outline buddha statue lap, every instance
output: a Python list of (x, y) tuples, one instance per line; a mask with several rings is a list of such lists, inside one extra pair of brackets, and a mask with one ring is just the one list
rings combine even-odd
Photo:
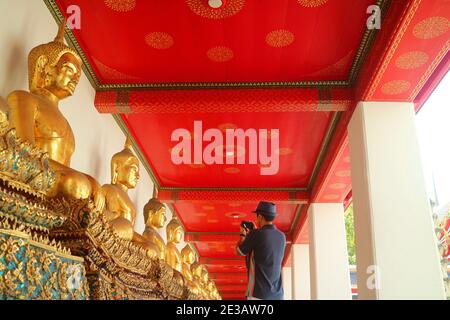
[(76, 87), (80, 79), (82, 62), (78, 54), (64, 43), (64, 22), (60, 27), (57, 37), (52, 42), (38, 46), (32, 49), (28, 57), (29, 73), (29, 91), (15, 91), (9, 94), (7, 100), (9, 108), (9, 127), (15, 129), (17, 137), (39, 148), (48, 154), (50, 159), (50, 167), (56, 174), (56, 182), (47, 194), (49, 198), (63, 197), (69, 200), (81, 200), (92, 199), (99, 210), (104, 208), (104, 196), (98, 183), (94, 178), (70, 168), (70, 161), (75, 149), (75, 141), (73, 132), (67, 120), (59, 109), (60, 101), (73, 95)]
[(143, 236), (146, 240), (154, 244), (158, 249), (158, 257), (163, 260), (165, 260), (166, 250), (166, 245), (158, 230), (164, 227), (167, 219), (166, 214), (166, 209), (163, 203), (155, 198), (151, 198), (148, 202), (144, 207), (144, 220), (146, 227)]
[(134, 226), (136, 218), (136, 210), (128, 194), (128, 190), (136, 187), (139, 179), (139, 162), (137, 158), (133, 153), (131, 149), (131, 141), (127, 139), (124, 149), (120, 152), (115, 154), (111, 160), (111, 184), (103, 185), (102, 190), (105, 196), (105, 207), (104, 214), (106, 219), (113, 229), (116, 234), (123, 239), (134, 242), (146, 250), (148, 258), (157, 258), (159, 253), (157, 246), (148, 241), (141, 235), (134, 231)]

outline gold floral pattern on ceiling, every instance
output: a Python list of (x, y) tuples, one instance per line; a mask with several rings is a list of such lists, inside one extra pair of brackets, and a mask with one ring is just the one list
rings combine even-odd
[(426, 39), (432, 39), (440, 36), (446, 33), (450, 28), (450, 22), (447, 18), (439, 16), (434, 16), (436, 17), (431, 17), (423, 20), (416, 25), (413, 30), (413, 33), (416, 38), (428, 40)]
[(295, 38), (294, 34), (288, 30), (283, 29), (280, 29), (269, 32), (266, 37), (266, 42), (269, 46), (277, 48), (280, 48), (288, 46), (294, 42)]
[(206, 165), (202, 163), (203, 164), (189, 164), (189, 168), (190, 167), (194, 169), (201, 169), (206, 167)]
[(103, 78), (107, 80), (141, 80), (140, 78), (132, 76), (129, 75), (116, 70), (104, 64), (94, 57), (93, 56), (93, 60)]
[(235, 167), (228, 167), (230, 168), (225, 168), (224, 171), (225, 173), (232, 174), (236, 174), (240, 172), (240, 169)]
[(275, 152), (281, 156), (285, 156), (293, 154), (293, 150), (291, 148), (285, 147), (283, 148), (279, 148), (278, 152)]
[(348, 185), (344, 183), (333, 183), (335, 184), (331, 184), (329, 187), (330, 189), (337, 190), (343, 189)]
[(314, 7), (318, 7), (323, 5), (329, 0), (297, 0), (299, 4), (305, 7), (309, 7), (307, 8)]
[(428, 55), (424, 52), (420, 51), (412, 51), (403, 54), (397, 58), (396, 62), (396, 66), (401, 69), (415, 69), (420, 67), (427, 63), (429, 59)]
[(407, 91), (411, 86), (411, 85), (408, 81), (404, 80), (395, 80), (387, 82), (383, 85), (381, 91), (385, 94), (390, 95), (394, 95), (403, 93)]
[(337, 174), (334, 174), (338, 177), (350, 177), (351, 173), (351, 171), (349, 170), (341, 170), (335, 173)]
[(104, 0), (105, 5), (111, 9), (112, 10), (119, 12), (127, 12), (131, 11), (135, 8), (136, 4), (136, 0)]
[(207, 52), (207, 56), (211, 61), (218, 62), (226, 62), (232, 59), (233, 59), (234, 55), (233, 50), (227, 47), (222, 46), (218, 46), (216, 47), (210, 48)]
[(207, 5), (207, 1), (197, 0), (186, 0), (188, 7), (196, 14), (204, 18), (213, 19), (222, 19), (230, 17), (235, 15), (242, 10), (245, 4), (245, 0), (228, 0), (223, 3), (222, 7), (218, 8), (213, 8)]
[(339, 195), (333, 194), (328, 194), (323, 197), (323, 198), (327, 200), (335, 200), (339, 198)]
[(174, 41), (173, 37), (169, 34), (165, 32), (152, 32), (148, 34), (147, 34), (145, 38), (145, 43), (146, 41), (147, 45), (155, 49), (167, 49), (173, 46), (174, 45)]

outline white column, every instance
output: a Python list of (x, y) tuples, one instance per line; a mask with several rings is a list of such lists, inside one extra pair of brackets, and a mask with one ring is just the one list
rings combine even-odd
[(356, 251), (358, 278), (358, 299), (444, 299), (445, 295), (436, 241), (433, 232), (433, 223), (425, 187), (416, 133), (414, 104), (410, 103), (390, 103), (361, 102), (357, 107), (348, 127), (351, 162), (352, 181), (355, 222)]
[(290, 267), (283, 267), (282, 270), (282, 279), (284, 294), (284, 300), (292, 300), (292, 268)]
[(342, 203), (312, 203), (308, 210), (310, 249), (311, 290), (311, 298), (315, 300), (343, 300), (351, 299), (351, 285), (349, 269), (344, 216), (344, 208)]
[(309, 253), (309, 244), (293, 244), (291, 249), (292, 259), (292, 300), (311, 300), (310, 291), (310, 276)]

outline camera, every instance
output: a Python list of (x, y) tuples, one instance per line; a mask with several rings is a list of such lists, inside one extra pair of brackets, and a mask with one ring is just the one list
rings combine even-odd
[(254, 229), (254, 224), (252, 222), (248, 221), (242, 221), (240, 225), (242, 227), (248, 231), (250, 231)]

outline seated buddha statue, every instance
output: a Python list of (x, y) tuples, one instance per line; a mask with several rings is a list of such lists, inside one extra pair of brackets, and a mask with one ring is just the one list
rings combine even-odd
[(166, 250), (166, 244), (157, 230), (163, 228), (167, 219), (166, 216), (166, 210), (165, 205), (155, 198), (151, 198), (148, 202), (144, 207), (144, 221), (146, 227), (143, 236), (146, 240), (156, 245), (158, 249), (158, 257), (163, 260), (165, 260)]
[(194, 262), (191, 267), (191, 271), (193, 276), (194, 281), (197, 285), (199, 287), (201, 299), (208, 299), (207, 292), (203, 284), (204, 280), (204, 271), (206, 271), (206, 269), (204, 265), (199, 263), (200, 262)]
[(69, 200), (80, 200), (93, 199), (98, 210), (102, 210), (104, 205), (104, 198), (100, 186), (94, 178), (70, 168), (71, 158), (75, 149), (75, 141), (73, 132), (67, 120), (61, 112), (59, 106), (60, 101), (73, 95), (80, 78), (82, 62), (78, 54), (64, 43), (64, 22), (60, 27), (56, 38), (51, 42), (33, 48), (28, 56), (29, 86), (29, 91), (15, 91), (9, 94), (7, 100), (9, 107), (9, 121), (10, 127), (15, 129), (17, 137), (39, 148), (48, 154), (50, 159), (50, 167), (56, 174), (56, 182), (48, 193), (49, 197), (63, 197)]
[(196, 254), (192, 248), (189, 244), (185, 244), (187, 245), (182, 249), (181, 253), (182, 259), (182, 273), (186, 280), (187, 285), (191, 288), (192, 292), (197, 295), (200, 295), (201, 292), (200, 287), (198, 283), (194, 281), (194, 278), (191, 269), (191, 265), (195, 262), (196, 258)]
[(174, 272), (174, 277), (180, 285), (184, 285), (184, 279), (181, 274), (182, 270), (182, 260), (181, 255), (176, 245), (179, 244), (183, 238), (184, 234), (183, 226), (181, 224), (175, 217), (167, 224), (166, 229), (167, 240), (165, 260), (169, 266), (171, 266), (176, 272)]
[(211, 300), (216, 300), (215, 291), (215, 287), (214, 282), (210, 279), (209, 278), (207, 285), (208, 293), (210, 301)]
[(127, 138), (124, 149), (112, 156), (111, 163), (111, 184), (102, 185), (102, 190), (105, 196), (105, 207), (104, 214), (106, 219), (118, 236), (125, 240), (132, 241), (145, 249), (149, 257), (154, 258), (158, 257), (158, 249), (155, 244), (149, 242), (141, 235), (134, 231), (134, 226), (136, 218), (136, 209), (128, 194), (128, 190), (136, 187), (139, 179), (139, 162), (137, 158), (133, 153), (131, 149), (131, 141)]
[(202, 289), (203, 293), (205, 299), (211, 299), (210, 297), (210, 293), (208, 285), (209, 285), (209, 274), (205, 266), (203, 266), (203, 269), (201, 275), (200, 281), (200, 285)]

